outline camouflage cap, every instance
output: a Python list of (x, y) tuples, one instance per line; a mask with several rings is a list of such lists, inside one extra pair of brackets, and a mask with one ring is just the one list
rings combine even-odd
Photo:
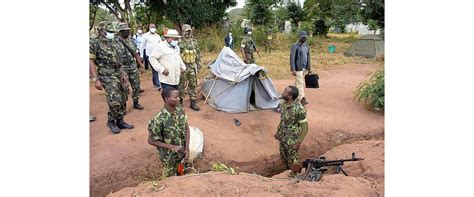
[(117, 32), (117, 30), (114, 25), (110, 22), (106, 21), (101, 21), (97, 26), (99, 31), (104, 30), (112, 32)]
[(191, 26), (188, 24), (184, 24), (182, 27), (183, 32), (190, 31), (192, 30)]
[(119, 23), (117, 26), (118, 31), (126, 30), (130, 30), (131, 29), (128, 25), (127, 23)]

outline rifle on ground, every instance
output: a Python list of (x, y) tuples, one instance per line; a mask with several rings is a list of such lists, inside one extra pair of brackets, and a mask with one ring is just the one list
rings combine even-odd
[(324, 173), (329, 169), (328, 166), (336, 166), (336, 173), (342, 172), (345, 176), (348, 176), (348, 174), (342, 167), (344, 164), (344, 162), (360, 161), (365, 159), (363, 158), (357, 158), (353, 152), (352, 154), (352, 158), (350, 159), (330, 160), (326, 160), (325, 156), (321, 156), (318, 158), (312, 158), (305, 160), (302, 164), (297, 164), (292, 166), (292, 169), (291, 169), (293, 173), (300, 173), (302, 168), (306, 169), (304, 174), (298, 176), (297, 178), (303, 180), (312, 182), (315, 181), (319, 181)]

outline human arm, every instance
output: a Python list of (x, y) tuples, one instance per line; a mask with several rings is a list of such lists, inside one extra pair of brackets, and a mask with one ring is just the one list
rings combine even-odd
[(89, 60), (90, 68), (90, 75), (93, 80), (95, 83), (94, 85), (97, 90), (102, 90), (102, 86), (100, 81), (98, 79), (95, 61), (96, 59), (96, 55), (95, 55), (98, 49), (97, 50), (97, 45), (96, 40), (91, 40), (90, 43), (90, 56)]
[(243, 59), (246, 59), (245, 52), (244, 48), (245, 50), (245, 37), (241, 42), (241, 51)]
[(164, 74), (166, 77), (169, 73), (168, 70), (157, 60), (159, 59), (163, 56), (163, 52), (162, 49), (157, 47), (155, 50), (154, 49), (151, 55), (150, 53), (149, 60), (149, 61), (154, 70), (155, 70), (160, 73)]
[(190, 143), (190, 129), (187, 122), (186, 121), (186, 126), (185, 124), (186, 130), (186, 143), (184, 153), (185, 151), (185, 160), (188, 160), (189, 156), (190, 149), (189, 145)]
[(142, 36), (142, 38), (141, 43), (139, 47), (141, 59), (142, 58), (143, 60), (144, 56), (144, 50), (146, 45), (147, 39), (147, 38), (146, 34)]
[(301, 128), (298, 139), (295, 145), (294, 146), (295, 149), (299, 149), (300, 146), (302, 142), (307, 134), (308, 130), (308, 125), (306, 117), (306, 110), (301, 106), (297, 108), (296, 119), (297, 120), (300, 127)]
[(148, 143), (156, 147), (160, 147), (172, 150), (172, 151), (177, 153), (178, 152), (183, 151), (183, 147), (182, 146), (178, 146), (166, 143), (163, 142), (162, 134), (163, 130), (163, 123), (159, 120), (161, 119), (152, 119), (149, 123), (148, 127), (149, 135), (148, 139)]
[(310, 53), (310, 49), (308, 45), (306, 45), (308, 53), (307, 51), (307, 68), (310, 73), (311, 71), (311, 63), (310, 58), (311, 60), (310, 56), (311, 58)]
[(290, 55), (290, 70), (292, 71), (293, 75), (297, 75), (295, 74), (296, 68), (296, 51), (297, 45), (295, 44), (293, 44), (292, 48), (291, 46)]

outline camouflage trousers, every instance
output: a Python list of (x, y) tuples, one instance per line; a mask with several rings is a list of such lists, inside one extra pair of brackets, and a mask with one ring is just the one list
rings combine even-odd
[(183, 158), (184, 157), (177, 156), (177, 158), (175, 154), (174, 156), (171, 155), (168, 156), (160, 157), (160, 161), (162, 162), (163, 168), (163, 172), (162, 176), (165, 177), (176, 176), (178, 172), (178, 168), (177, 168)]
[(184, 99), (185, 95), (186, 89), (189, 89), (188, 93), (191, 100), (196, 100), (197, 90), (197, 86), (198, 86), (197, 82), (196, 69), (195, 71), (196, 65), (195, 63), (191, 64), (189, 64), (185, 63), (186, 67), (186, 70), (182, 73), (181, 73), (179, 85), (179, 97), (183, 99)]
[(128, 98), (127, 91), (127, 87), (123, 84), (120, 73), (115, 75), (103, 76), (99, 76), (99, 80), (102, 84), (105, 91), (107, 103), (109, 108), (108, 116), (108, 120), (117, 120), (123, 118), (126, 108), (126, 102)]
[[(140, 91), (140, 82), (139, 73), (138, 69), (124, 69), (124, 70), (128, 76), (129, 81), (130, 85), (132, 88), (132, 98), (133, 100), (137, 100), (139, 99)], [(127, 85), (127, 95), (128, 95), (130, 91)]]
[(271, 45), (272, 45), (271, 41), (267, 41), (265, 44), (265, 52), (267, 52), (271, 53)]
[(297, 163), (299, 158), (298, 152), (299, 151), (293, 148), (293, 145), (289, 145), (288, 143), (280, 141), (280, 154), (281, 158), (287, 169), (291, 169), (290, 168), (293, 163)]
[(244, 59), (244, 63), (249, 64), (255, 63), (255, 59), (254, 58), (253, 53), (245, 53), (245, 57), (247, 58)]

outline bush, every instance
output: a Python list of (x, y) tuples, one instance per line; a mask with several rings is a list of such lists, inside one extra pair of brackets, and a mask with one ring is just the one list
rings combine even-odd
[(383, 111), (384, 109), (384, 69), (380, 69), (374, 73), (370, 79), (364, 82), (363, 82), (357, 87), (354, 100), (355, 99), (356, 99), (360, 102), (361, 101), (369, 104), (373, 110), (379, 111)]

